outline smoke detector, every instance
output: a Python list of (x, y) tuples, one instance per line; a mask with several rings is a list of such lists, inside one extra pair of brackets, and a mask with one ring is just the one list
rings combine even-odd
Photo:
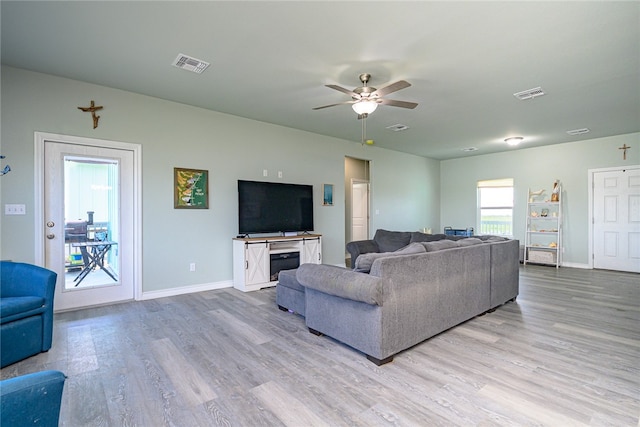
[(172, 64), (173, 66), (189, 71), (199, 74), (203, 72), (209, 67), (210, 63), (206, 62), (190, 56), (180, 53), (176, 58)]
[(539, 87), (535, 87), (537, 88), (530, 89), (523, 91), (512, 94), (518, 99), (521, 100), (527, 100), (535, 98), (541, 96), (545, 95), (544, 91)]

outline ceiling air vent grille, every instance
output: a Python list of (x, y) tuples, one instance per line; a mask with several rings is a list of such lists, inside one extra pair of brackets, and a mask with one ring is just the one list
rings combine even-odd
[(176, 58), (172, 64), (172, 65), (185, 70), (200, 74), (208, 68), (210, 64), (206, 62), (180, 53)]
[(526, 100), (535, 98), (541, 96), (545, 95), (544, 91), (540, 87), (539, 87), (527, 90), (512, 94), (518, 99), (521, 100)]
[(581, 129), (570, 130), (566, 132), (566, 133), (573, 136), (584, 134), (589, 132), (591, 131), (587, 128), (583, 128)]

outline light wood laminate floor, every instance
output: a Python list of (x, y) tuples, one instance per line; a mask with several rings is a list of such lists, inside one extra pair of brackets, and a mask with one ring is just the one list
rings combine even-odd
[(59, 369), (67, 374), (61, 414), (61, 426), (502, 426), (639, 426), (640, 406), (640, 276), (636, 274), (527, 265), (521, 268), (520, 297), (493, 312), (473, 319), (397, 355), (392, 363), (377, 367), (358, 352), (327, 337), (309, 334), (301, 317), (276, 309), (274, 288), (248, 293), (227, 289), (55, 314), (54, 346), (52, 350), (0, 370), (2, 379), (45, 369)]

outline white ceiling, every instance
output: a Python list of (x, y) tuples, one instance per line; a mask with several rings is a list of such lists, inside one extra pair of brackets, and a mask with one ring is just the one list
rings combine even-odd
[[(510, 136), (524, 136), (520, 149), (640, 131), (640, 2), (502, 2), (254, 1), (175, 1), (109, 2), (1, 1), (1, 60), (5, 65), (52, 74), (353, 141), (361, 141), (361, 123), (348, 104), (315, 111), (311, 108), (349, 100), (349, 96), (323, 86), (332, 83), (351, 89), (361, 85), (357, 76), (364, 71), (372, 74), (371, 86), (379, 87), (404, 78), (413, 85), (386, 97), (420, 103), (414, 110), (381, 105), (367, 120), (367, 136), (378, 146), (437, 159), (445, 159), (510, 150), (502, 140)], [(170, 65), (180, 52), (212, 63), (200, 76)], [(512, 94), (540, 86), (547, 95), (528, 101), (517, 100)], [(589, 127), (590, 132), (575, 138), (565, 131)], [(407, 131), (393, 132), (385, 127), (399, 123), (410, 127)], [(465, 147), (479, 148), (473, 153), (461, 151)]]

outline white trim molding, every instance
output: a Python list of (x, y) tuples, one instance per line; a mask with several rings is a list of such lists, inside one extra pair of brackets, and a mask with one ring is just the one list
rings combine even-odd
[(176, 287), (167, 289), (143, 292), (139, 299), (142, 300), (148, 300), (181, 295), (227, 288), (233, 288), (233, 280), (224, 281), (208, 283)]

